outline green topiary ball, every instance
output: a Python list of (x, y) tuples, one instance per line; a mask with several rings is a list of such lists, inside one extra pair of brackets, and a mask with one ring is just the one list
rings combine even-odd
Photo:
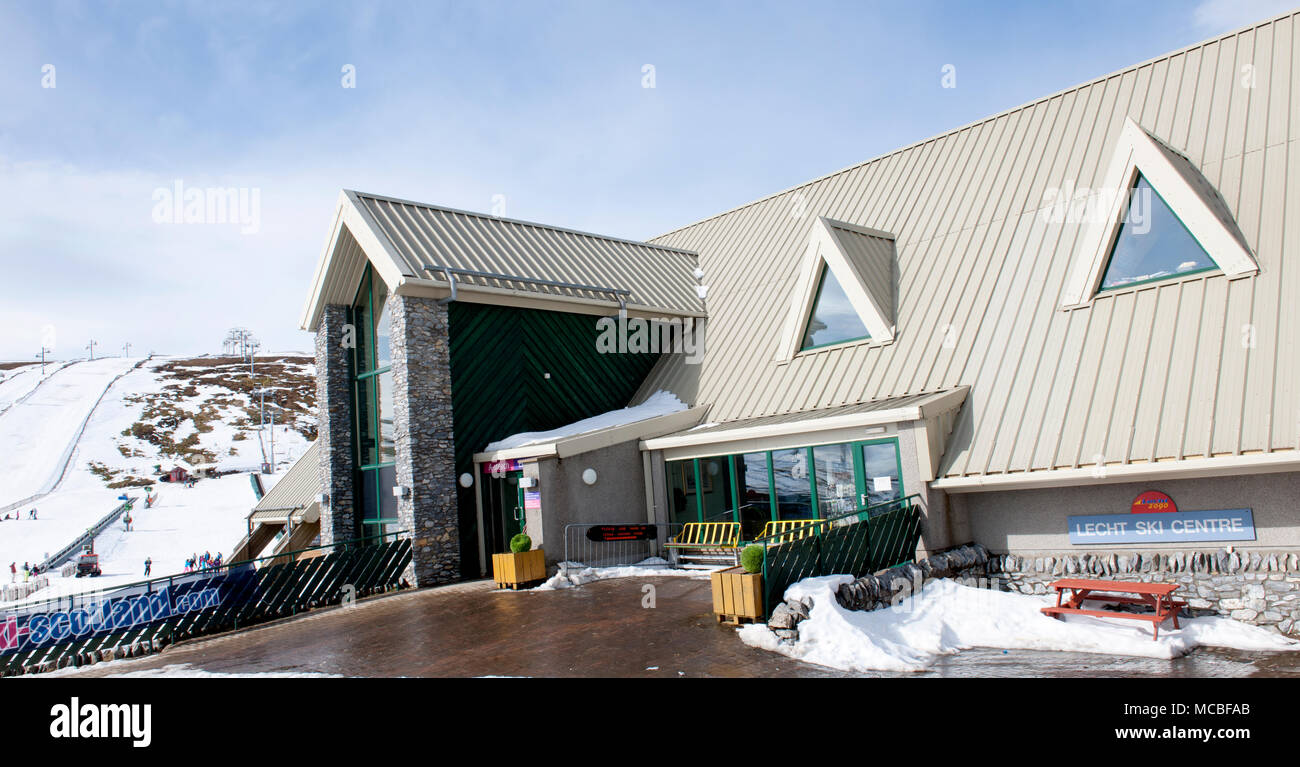
[(510, 544), (510, 548), (513, 553), (522, 553), (532, 550), (532, 542), (530, 537), (526, 534), (520, 533), (511, 538)]
[(747, 573), (756, 573), (761, 572), (763, 563), (764, 553), (764, 547), (759, 545), (750, 545), (743, 550), (741, 556), (741, 565)]

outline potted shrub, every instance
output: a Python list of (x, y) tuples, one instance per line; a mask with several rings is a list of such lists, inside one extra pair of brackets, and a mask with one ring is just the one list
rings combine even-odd
[(546, 568), (544, 550), (540, 548), (533, 550), (531, 537), (521, 532), (510, 540), (510, 553), (494, 554), (492, 558), (494, 580), (498, 587), (503, 588), (519, 589), (546, 580)]
[(749, 545), (741, 552), (741, 566), (716, 571), (711, 574), (713, 603), (715, 616), (719, 622), (726, 620), (737, 624), (743, 621), (754, 621), (763, 619), (763, 604), (762, 571), (764, 547), (760, 545)]

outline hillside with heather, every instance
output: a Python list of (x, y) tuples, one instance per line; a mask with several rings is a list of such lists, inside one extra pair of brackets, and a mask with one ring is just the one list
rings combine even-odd
[[(268, 489), (316, 438), (314, 359), (303, 354), (265, 354), (253, 360), (212, 356), (190, 357), (114, 358), (48, 364), (42, 376), (39, 364), (0, 367), (0, 445), (14, 458), (0, 469), (0, 566), (19, 569), (6, 582), (23, 580), (22, 564), (36, 564), (68, 544), (120, 504), (119, 495), (136, 498), (129, 532), (124, 523), (112, 525), (95, 539), (104, 576), (75, 583), (56, 582), (35, 597), (89, 587), (96, 588), (139, 579), (148, 558), (154, 574), (178, 573), (193, 553), (228, 553), (246, 531), (246, 518), (257, 499), (249, 475), (272, 463), (273, 475), (260, 477)], [(159, 475), (179, 467), (189, 473), (215, 474), (192, 483), (168, 483)], [(159, 500), (149, 509), (142, 503), (148, 486)]]

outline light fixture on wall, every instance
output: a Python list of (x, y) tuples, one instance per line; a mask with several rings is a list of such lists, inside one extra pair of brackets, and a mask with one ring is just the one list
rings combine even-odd
[(322, 507), (327, 507), (329, 502), (329, 496), (324, 493), (318, 494), (316, 499), (318, 504)]
[(584, 483), (589, 486), (595, 484), (597, 480), (597, 473), (593, 468), (588, 468), (583, 471), (581, 476)]
[(393, 496), (400, 499), (408, 497), (410, 493), (410, 488), (400, 485), (393, 485), (392, 492)]
[(470, 488), (474, 482), (474, 478), (472, 474), (468, 473), (462, 473), (459, 478), (459, 483), (462, 488)]

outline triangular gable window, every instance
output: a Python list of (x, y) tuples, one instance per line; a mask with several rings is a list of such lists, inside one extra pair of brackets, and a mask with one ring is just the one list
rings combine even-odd
[(870, 338), (868, 330), (833, 272), (823, 265), (819, 288), (807, 324), (801, 346), (802, 350), (848, 341)]
[[(1060, 300), (1064, 310), (1085, 306), (1100, 292), (1117, 290), (1159, 280), (1169, 280), (1216, 269), (1231, 280), (1259, 273), (1259, 267), (1235, 221), (1231, 209), (1193, 162), (1137, 125), (1131, 118), (1126, 118), (1101, 186), (1090, 191), (1083, 206), (1070, 208), (1087, 214), (1068, 278)], [(1040, 212), (1050, 217), (1048, 207)]]
[(1099, 290), (1110, 290), (1219, 268), (1158, 193), (1140, 173), (1131, 191), (1128, 211), (1119, 231)]
[(776, 360), (788, 361), (801, 352), (828, 346), (859, 341), (881, 344), (893, 342), (895, 332), (894, 317), (897, 277), (895, 240), (892, 234), (825, 218), (818, 218), (811, 229), (791, 298), (791, 303)]

